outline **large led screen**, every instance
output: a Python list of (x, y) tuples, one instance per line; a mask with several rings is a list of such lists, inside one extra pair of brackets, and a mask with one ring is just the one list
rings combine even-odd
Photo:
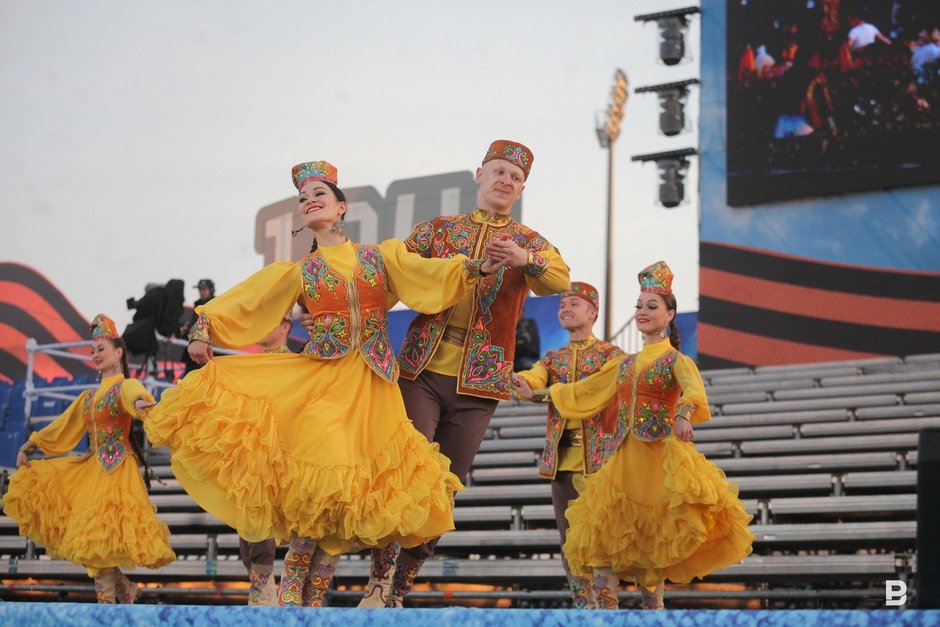
[(736, 206), (921, 184), (940, 180), (940, 0), (727, 0), (727, 203)]

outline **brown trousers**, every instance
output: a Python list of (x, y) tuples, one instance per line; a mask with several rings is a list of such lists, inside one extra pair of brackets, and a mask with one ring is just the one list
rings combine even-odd
[(251, 571), (251, 564), (265, 565), (269, 565), (273, 567), (275, 559), (275, 543), (274, 539), (270, 539), (259, 542), (248, 542), (240, 537), (240, 557), (247, 571)]
[[(439, 444), (440, 452), (451, 460), (451, 470), (464, 484), (474, 457), (478, 451), (486, 430), (498, 404), (498, 400), (481, 398), (456, 393), (456, 377), (443, 375), (425, 370), (414, 380), (399, 379), (399, 384), (406, 410), (416, 429), (431, 442)], [(415, 559), (426, 559), (432, 555), (439, 539), (435, 539), (412, 549), (402, 549)]]
[[(574, 485), (574, 477), (582, 473), (568, 471), (559, 471), (551, 482), (551, 493), (556, 522), (559, 532), (562, 546), (564, 545), (569, 524), (565, 516), (566, 511), (570, 502), (578, 497), (578, 493)], [(567, 561), (562, 550), (563, 563), (566, 574), (570, 575)]]

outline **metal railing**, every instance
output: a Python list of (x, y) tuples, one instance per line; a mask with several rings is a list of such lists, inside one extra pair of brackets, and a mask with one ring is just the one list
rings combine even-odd
[[(34, 401), (41, 397), (50, 398), (72, 402), (83, 390), (97, 388), (98, 383), (76, 384), (42, 387), (37, 387), (34, 382), (36, 354), (42, 354), (86, 363), (90, 361), (89, 357), (67, 350), (92, 346), (92, 340), (39, 344), (33, 337), (26, 340), (27, 360), (27, 370), (24, 388), (25, 407), (24, 412), (27, 422), (33, 424), (32, 411)], [(128, 365), (131, 371), (145, 369), (147, 375), (140, 381), (149, 392), (153, 393), (159, 388), (175, 387), (175, 383), (159, 380), (153, 375), (157, 369), (149, 364), (139, 364), (133, 363)], [(188, 346), (188, 342), (182, 339), (165, 337), (155, 332), (155, 336), (160, 346)], [(213, 353), (222, 354), (242, 354), (244, 351), (213, 347)]]
[[(174, 387), (176, 383), (158, 380), (153, 375), (153, 369), (148, 369), (147, 375), (142, 381), (146, 389), (152, 393), (158, 388), (167, 388)], [(166, 346), (173, 346), (188, 347), (189, 341), (177, 338), (168, 338), (155, 331), (154, 334), (159, 344)], [(244, 351), (213, 346), (212, 349), (213, 354), (231, 355), (244, 354)]]
[[(37, 353), (75, 361), (88, 362), (89, 358), (64, 349), (84, 347), (92, 344), (91, 340), (44, 344), (40, 344), (32, 337), (26, 340), (27, 360), (27, 370), (24, 389), (25, 407), (24, 412), (27, 422), (31, 423), (33, 402), (41, 396), (62, 400), (71, 401), (82, 391), (97, 386), (94, 384), (74, 384), (37, 388), (34, 383), (35, 358)], [(74, 392), (68, 395), (64, 392)]]
[(637, 353), (643, 348), (643, 338), (636, 326), (635, 316), (631, 316), (607, 341), (619, 347), (629, 354)]

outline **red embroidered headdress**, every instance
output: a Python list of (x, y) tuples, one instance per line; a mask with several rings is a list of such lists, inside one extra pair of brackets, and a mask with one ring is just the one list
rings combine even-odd
[(96, 315), (91, 324), (91, 335), (93, 340), (104, 339), (116, 339), (120, 337), (117, 331), (114, 321), (103, 314)]
[(657, 262), (645, 268), (638, 274), (638, 278), (641, 292), (650, 292), (667, 295), (672, 293), (671, 286), (674, 276), (671, 270), (668, 266), (665, 261), (657, 261)]
[(506, 160), (522, 169), (526, 180), (530, 171), (534, 157), (530, 149), (520, 143), (509, 140), (495, 140), (490, 146), (485, 155), (481, 164), (482, 165), (492, 160), (499, 159)]
[(337, 168), (328, 162), (324, 161), (313, 161), (303, 163), (296, 165), (292, 168), (292, 179), (295, 186), (299, 191), (305, 183), (311, 180), (318, 180), (327, 181), (337, 186), (338, 176)]
[(597, 308), (599, 308), (599, 294), (597, 289), (593, 286), (585, 282), (572, 282), (567, 290), (561, 294), (562, 298), (573, 296), (581, 298)]

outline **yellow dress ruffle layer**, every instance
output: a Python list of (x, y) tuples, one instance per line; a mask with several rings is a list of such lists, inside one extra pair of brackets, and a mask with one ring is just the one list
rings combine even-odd
[(754, 537), (748, 527), (751, 518), (737, 496), (737, 485), (728, 482), (724, 472), (709, 461), (690, 444), (672, 438), (653, 443), (641, 441), (630, 435), (597, 474), (575, 479), (581, 494), (569, 507), (566, 513), (570, 526), (563, 550), (572, 571), (579, 576), (591, 576), (593, 566), (610, 567), (623, 579), (651, 588), (665, 580), (686, 583), (739, 561), (749, 554)]
[(4, 512), (18, 523), (21, 534), (44, 546), (48, 555), (82, 565), (91, 572), (112, 567), (132, 568), (139, 566), (158, 568), (174, 561), (176, 557), (170, 545), (170, 535), (167, 526), (158, 519), (135, 461), (130, 457), (126, 458), (111, 473), (107, 473), (95, 458), (73, 456), (31, 462), (29, 467), (20, 468), (11, 478), (8, 491), (4, 498)]
[(398, 387), (376, 376), (357, 353), (333, 361), (313, 360), (298, 354), (267, 354), (221, 357), (185, 377), (176, 389), (167, 390), (145, 424), (151, 443), (170, 447), (174, 475), (200, 506), (237, 530), (249, 542), (273, 537), (283, 543), (293, 533), (317, 539), (320, 547), (333, 554), (399, 541), (405, 547), (414, 547), (453, 529), (453, 493), (463, 487), (449, 470), (450, 462), (408, 420)]

